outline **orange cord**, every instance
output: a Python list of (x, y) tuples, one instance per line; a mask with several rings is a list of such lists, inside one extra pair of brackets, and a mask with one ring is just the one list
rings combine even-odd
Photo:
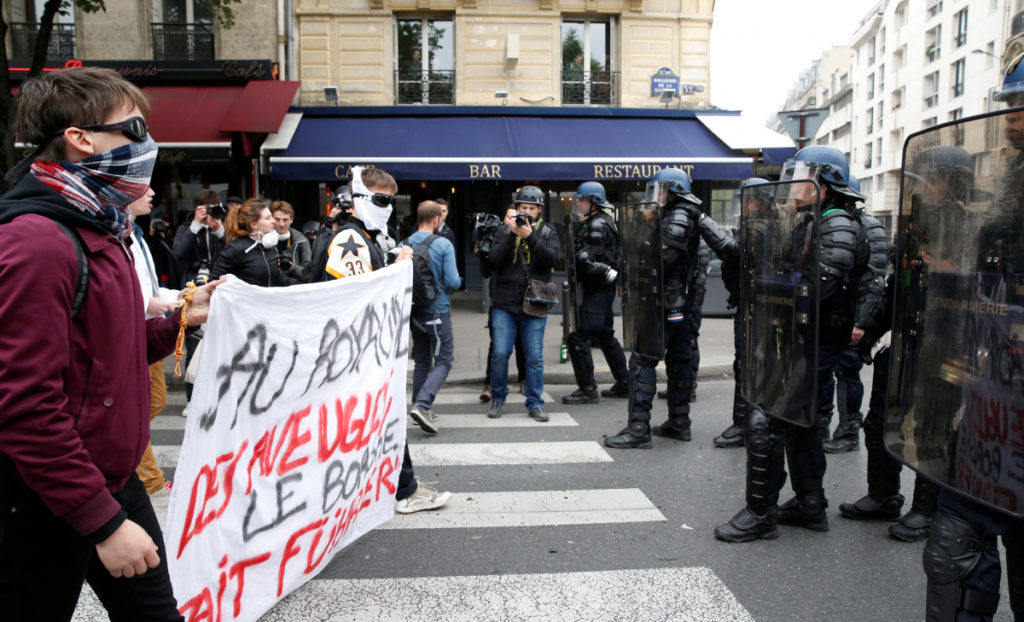
[(174, 356), (176, 360), (174, 372), (177, 377), (181, 377), (183, 373), (181, 369), (181, 363), (184, 353), (184, 343), (186, 331), (188, 326), (187, 321), (187, 309), (197, 288), (195, 282), (189, 282), (187, 285), (188, 290), (183, 296), (184, 300), (184, 304), (181, 308), (181, 313), (179, 321), (179, 329), (176, 341)]

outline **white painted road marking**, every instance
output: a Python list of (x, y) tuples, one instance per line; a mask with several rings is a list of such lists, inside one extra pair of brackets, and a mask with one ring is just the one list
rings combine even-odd
[(416, 445), (410, 443), (410, 453), (414, 464), (418, 466), (521, 465), (532, 464), (555, 464), (613, 462), (613, 458), (595, 441), (579, 441), (575, 442), (473, 443)]

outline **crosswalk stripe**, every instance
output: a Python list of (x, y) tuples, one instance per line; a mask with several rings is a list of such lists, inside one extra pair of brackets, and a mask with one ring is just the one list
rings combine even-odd
[(666, 521), (665, 517), (639, 489), (620, 489), (480, 492), (453, 492), (451, 501), (438, 511), (427, 511), (406, 515), (396, 514), (394, 518), (379, 529), (424, 529), (518, 527)]
[(410, 451), (413, 463), (418, 466), (520, 465), (613, 462), (611, 456), (595, 441), (579, 441), (577, 442), (532, 442), (510, 443), (411, 444)]
[[(442, 391), (434, 398), (434, 406), (443, 405), (456, 405), (481, 404), (479, 397), (479, 393), (451, 392), (446, 392)], [(505, 401), (506, 405), (519, 404), (525, 404), (526, 399), (523, 394), (510, 392)], [(546, 392), (542, 392), (541, 399), (546, 403), (550, 403), (554, 401), (551, 395)], [(412, 399), (409, 395), (408, 402), (412, 406)]]
[[(521, 414), (509, 413), (502, 417), (495, 419), (487, 418), (483, 412), (476, 414), (447, 414), (435, 411), (441, 418), (437, 423), (440, 430), (451, 428), (511, 428), (565, 426), (579, 426), (569, 413), (549, 413), (550, 422), (545, 423), (539, 422), (527, 416), (525, 412)], [(409, 423), (409, 428), (419, 428), (410, 418)]]

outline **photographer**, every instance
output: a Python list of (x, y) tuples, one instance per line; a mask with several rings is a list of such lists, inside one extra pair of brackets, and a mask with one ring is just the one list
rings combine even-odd
[(148, 234), (144, 236), (153, 260), (160, 287), (177, 288), (181, 281), (178, 263), (173, 254), (167, 212), (164, 207), (158, 207), (153, 210), (150, 216), (150, 222)]
[[(517, 336), (521, 336), (525, 351), (526, 365), (525, 391), (528, 414), (537, 421), (548, 421), (548, 416), (543, 409), (543, 344), (547, 306), (534, 303), (545, 283), (550, 284), (552, 268), (560, 257), (558, 232), (551, 225), (544, 223), (540, 216), (545, 194), (536, 186), (524, 186), (515, 195), (516, 215), (506, 215), (505, 223), (495, 233), (488, 260), (492, 275), (492, 346), (490, 381), (492, 396), (488, 417), (499, 418), (508, 392), (508, 360)], [(551, 295), (553, 303), (558, 295)]]
[(179, 228), (175, 236), (173, 252), (179, 266), (179, 270), (182, 275), (182, 282), (175, 285), (183, 286), (190, 281), (196, 281), (199, 286), (209, 280), (209, 272), (225, 243), (223, 221), (227, 213), (226, 208), (222, 205), (218, 194), (211, 190), (203, 190), (197, 194), (194, 201), (195, 209), (192, 222), (187, 226), (183, 225)]
[(270, 210), (261, 199), (249, 199), (240, 207), (231, 211), (226, 220), (225, 227), (229, 240), (211, 270), (211, 278), (218, 278), (226, 274), (232, 274), (247, 283), (263, 287), (284, 286), (296, 283), (293, 279), (283, 274), (279, 268), (277, 247), (279, 238)]
[(321, 223), (315, 240), (311, 247), (311, 261), (307, 271), (310, 282), (319, 282), (327, 279), (325, 271), (329, 256), (329, 250), (334, 236), (349, 219), (353, 209), (351, 192), (348, 185), (342, 185), (336, 192), (332, 194), (328, 204), (329, 215)]
[(270, 209), (279, 238), (278, 246), (277, 246), (280, 270), (292, 277), (302, 282), (307, 282), (309, 277), (308, 270), (311, 259), (311, 250), (309, 242), (301, 232), (291, 227), (294, 217), (294, 209), (287, 201), (276, 201), (271, 204)]

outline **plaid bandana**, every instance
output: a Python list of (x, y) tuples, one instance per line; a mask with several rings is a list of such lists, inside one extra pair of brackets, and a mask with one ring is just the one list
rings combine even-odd
[(64, 161), (58, 163), (37, 161), (32, 163), (31, 171), (39, 181), (49, 186), (82, 211), (107, 224), (125, 239), (132, 233), (128, 224), (128, 205), (143, 195), (148, 187), (156, 160), (157, 146), (150, 136), (144, 141), (131, 143), (75, 163)]

